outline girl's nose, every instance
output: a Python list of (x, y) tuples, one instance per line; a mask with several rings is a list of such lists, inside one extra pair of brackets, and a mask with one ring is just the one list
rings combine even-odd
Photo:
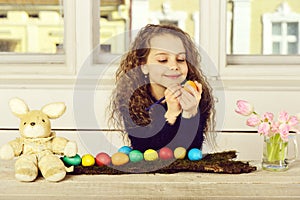
[(178, 64), (176, 61), (176, 60), (172, 61), (170, 63), (170, 69), (173, 70), (178, 70), (179, 69)]
[(173, 65), (169, 68), (172, 70), (178, 70), (179, 69), (177, 65)]

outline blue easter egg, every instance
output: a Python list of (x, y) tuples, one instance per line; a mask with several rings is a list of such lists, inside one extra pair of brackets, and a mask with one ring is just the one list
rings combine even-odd
[(120, 148), (119, 148), (118, 152), (120, 152), (128, 155), (132, 150), (132, 148), (128, 146), (124, 146)]
[(202, 151), (200, 149), (194, 148), (190, 150), (189, 149), (188, 156), (189, 160), (193, 161), (197, 161), (202, 159)]

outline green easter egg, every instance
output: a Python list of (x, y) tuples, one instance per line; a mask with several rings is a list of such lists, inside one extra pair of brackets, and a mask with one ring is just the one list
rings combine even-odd
[(143, 154), (143, 153), (138, 150), (132, 150), (129, 154), (130, 161), (133, 162), (138, 162), (143, 160), (144, 159)]
[(63, 162), (68, 165), (72, 166), (76, 166), (81, 164), (81, 158), (77, 153), (74, 157), (70, 157), (64, 156), (63, 158)]

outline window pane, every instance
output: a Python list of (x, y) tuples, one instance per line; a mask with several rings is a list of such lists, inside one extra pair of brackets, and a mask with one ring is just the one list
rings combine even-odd
[(125, 39), (124, 34), (128, 29), (129, 24), (128, 20), (129, 16), (129, 4), (123, 0), (100, 0), (100, 35), (101, 51), (109, 53), (119, 53), (124, 52)]
[(298, 23), (287, 23), (287, 34), (289, 35), (293, 35), (298, 36)]
[(280, 43), (278, 42), (273, 42), (273, 54), (280, 54)]
[[(164, 0), (100, 0), (100, 43), (102, 52), (121, 54), (126, 51), (130, 43), (134, 37), (134, 33), (149, 23), (156, 24), (172, 24), (178, 26), (182, 29), (190, 34), (190, 36), (194, 38), (197, 44), (199, 41), (199, 0), (189, 0), (189, 2), (183, 5), (182, 0), (174, 0), (170, 1)], [(132, 35), (127, 31), (133, 30)]]
[(298, 50), (298, 48), (297, 43), (288, 43), (288, 54), (297, 54)]
[(281, 23), (272, 23), (272, 35), (281, 35)]
[[(227, 54), (236, 55), (267, 55), (277, 53), (284, 55), (293, 54), (299, 54), (299, 34), (300, 8), (300, 1), (286, 0), (245, 0), (241, 1), (231, 0), (227, 0), (227, 16), (229, 16), (227, 22), (227, 34), (230, 34), (227, 38), (228, 51)], [(287, 36), (294, 36), (292, 40)], [(281, 45), (277, 43), (273, 43), (274, 41), (279, 42)]]
[(63, 53), (64, 30), (63, 9), (63, 0), (0, 0), (0, 51), (3, 52), (26, 53)]

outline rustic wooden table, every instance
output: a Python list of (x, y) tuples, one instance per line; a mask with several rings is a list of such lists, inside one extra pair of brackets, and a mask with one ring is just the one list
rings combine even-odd
[(262, 171), (259, 166), (257, 171), (247, 174), (235, 174), (237, 175), (225, 174), (193, 173), (161, 174), (123, 175), (68, 175), (62, 182), (56, 183), (50, 183), (39, 177), (35, 182), (27, 183), (19, 182), (14, 178), (13, 161), (0, 161), (0, 199), (23, 199), (78, 199), (144, 199), (148, 198), (153, 199), (253, 199), (300, 199), (300, 161), (296, 161), (286, 172), (274, 172)]

